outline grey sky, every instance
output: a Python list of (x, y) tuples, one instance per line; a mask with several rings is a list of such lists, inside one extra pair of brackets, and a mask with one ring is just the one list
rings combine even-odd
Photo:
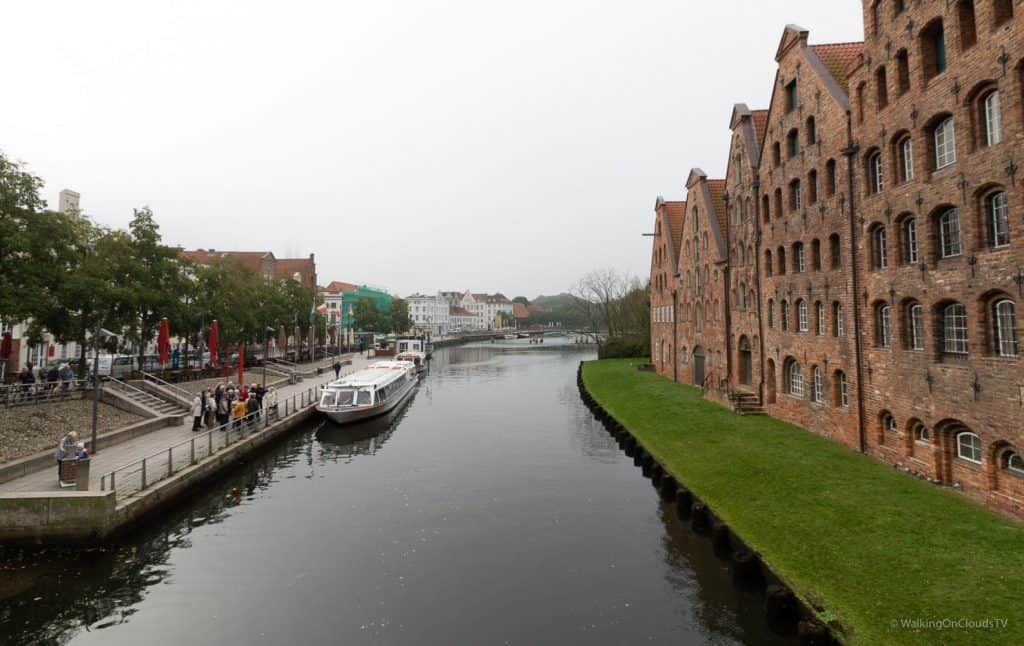
[(151, 205), (168, 243), (222, 249), (271, 249), (280, 257), (316, 253), (321, 285), (334, 279), (379, 284), (401, 294), (440, 289), (501, 290), (509, 296), (561, 292), (591, 268), (608, 265), (646, 275), (650, 242), (639, 235), (651, 227), (654, 197), (680, 198), (689, 167), (700, 166), (715, 178), (724, 172), (731, 104), (765, 107), (771, 90), (776, 46), (787, 21), (811, 29), (811, 43), (861, 40), (861, 3), (854, 0), (546, 2), (222, 2), (57, 2), (37, 0), (5, 5), (0, 54), (5, 64), (5, 97), (0, 114), (0, 149), (44, 178), (52, 207), (61, 187), (80, 191), (84, 210), (103, 224), (124, 227), (134, 206)]

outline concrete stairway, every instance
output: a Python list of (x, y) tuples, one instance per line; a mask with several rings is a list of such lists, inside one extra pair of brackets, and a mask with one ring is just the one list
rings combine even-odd
[(180, 415), (187, 411), (187, 407), (178, 402), (162, 398), (156, 395), (116, 379), (110, 379), (104, 383), (123, 397), (162, 416), (169, 416)]
[(734, 411), (741, 415), (757, 415), (766, 414), (762, 406), (759, 397), (754, 393), (742, 391), (735, 391), (730, 394), (730, 400)]

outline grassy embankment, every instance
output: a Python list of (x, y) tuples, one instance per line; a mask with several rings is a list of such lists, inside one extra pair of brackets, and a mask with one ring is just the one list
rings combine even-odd
[[(639, 360), (609, 360), (585, 363), (583, 374), (587, 389), (613, 415), (627, 427), (650, 454), (699, 497), (801, 595), (844, 628), (846, 642), (853, 644), (1024, 644), (1024, 527), (985, 509), (957, 493), (905, 475), (880, 462), (787, 423), (765, 416), (742, 417), (701, 398), (698, 390), (634, 368)], [(946, 620), (1007, 620), (1007, 626), (988, 629), (911, 629), (899, 625), (905, 619)]]

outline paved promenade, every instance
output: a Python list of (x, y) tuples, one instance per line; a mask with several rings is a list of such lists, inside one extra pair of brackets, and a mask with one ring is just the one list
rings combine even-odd
[[(182, 425), (168, 427), (110, 447), (103, 447), (101, 435), (98, 453), (91, 458), (90, 473), (90, 491), (99, 491), (101, 476), (121, 467), (161, 453), (171, 446), (188, 441), (197, 434), (192, 432), (192, 418), (188, 417)], [(61, 490), (57, 483), (56, 463), (32, 474), (0, 484), (0, 494), (19, 492), (49, 492), (74, 491), (70, 489)], [(330, 367), (332, 360), (318, 364), (325, 369), (322, 375), (306, 378), (298, 384), (275, 387), (278, 393), (279, 405), (283, 408), (286, 400), (291, 401), (294, 396), (297, 403), (301, 395), (313, 387), (316, 398), (320, 386), (334, 379), (334, 374)], [(376, 360), (356, 354), (342, 357), (343, 361), (350, 359), (353, 363), (342, 368), (341, 375), (353, 372)], [(89, 437), (89, 431), (80, 431), (80, 437)], [(309, 370), (308, 364), (304, 364), (300, 369)]]

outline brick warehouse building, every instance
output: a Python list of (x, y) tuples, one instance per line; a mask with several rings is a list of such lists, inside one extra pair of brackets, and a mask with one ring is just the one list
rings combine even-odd
[(654, 251), (652, 255), (650, 296), (651, 310), (651, 352), (656, 369), (661, 375), (676, 379), (678, 367), (673, 361), (676, 335), (675, 299), (676, 295), (676, 277), (678, 273), (679, 247), (681, 241), (683, 217), (686, 207), (686, 202), (667, 202), (659, 196), (655, 205)]
[[(731, 400), (738, 410), (764, 410), (926, 478), (950, 485), (1002, 512), (1024, 519), (1024, 369), (1020, 357), (1018, 303), (1024, 296), (1024, 170), (1017, 167), (1024, 155), (1024, 9), (1013, 1), (864, 1), (865, 42), (809, 46), (807, 30), (786, 26), (776, 56), (778, 68), (768, 111), (751, 111), (741, 103), (733, 109), (727, 173), (719, 225), (729, 255), (715, 264), (724, 281), (690, 286), (686, 274), (702, 275), (708, 259), (688, 254), (690, 214), (684, 219), (676, 281), (678, 324), (674, 331), (675, 369), (660, 372), (694, 384), (693, 341), (711, 344), (705, 322), (699, 339), (687, 309), (691, 301), (723, 303), (725, 380), (702, 382), (707, 396)], [(691, 172), (687, 205), (696, 202)]]

